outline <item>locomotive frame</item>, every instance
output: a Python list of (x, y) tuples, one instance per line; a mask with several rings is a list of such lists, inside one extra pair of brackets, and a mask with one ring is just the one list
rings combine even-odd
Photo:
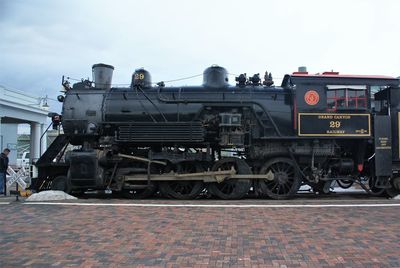
[[(393, 196), (400, 191), (400, 179), (397, 174), (400, 170), (400, 101), (399, 80), (388, 76), (367, 76), (343, 75), (333, 72), (311, 75), (306, 72), (297, 72), (285, 76), (280, 86), (273, 86), (272, 74), (266, 72), (263, 82), (258, 74), (249, 78), (244, 74), (237, 77), (235, 86), (228, 85), (228, 72), (220, 66), (211, 66), (203, 72), (203, 86), (165, 87), (163, 82), (153, 86), (150, 75), (145, 69), (137, 69), (133, 75), (130, 87), (120, 88), (111, 87), (113, 66), (97, 63), (93, 67), (94, 81), (82, 81), (71, 86), (67, 81), (63, 81), (66, 92), (58, 98), (63, 104), (62, 115), (52, 114), (53, 126), (57, 128), (61, 122), (64, 131), (34, 165), (37, 190), (49, 188), (67, 191), (85, 191), (89, 189), (107, 189), (131, 198), (142, 198), (150, 196), (159, 191), (164, 196), (180, 199), (192, 199), (202, 194), (212, 195), (224, 199), (239, 199), (250, 193), (275, 199), (293, 198), (302, 184), (310, 185), (315, 192), (328, 192), (333, 180), (345, 188), (357, 183), (371, 194), (380, 195), (386, 192)], [(66, 162), (59, 161), (69, 143), (80, 148), (65, 154)]]

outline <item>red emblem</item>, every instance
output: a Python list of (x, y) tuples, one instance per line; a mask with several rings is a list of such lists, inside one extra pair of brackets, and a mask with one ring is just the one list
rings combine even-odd
[(309, 90), (305, 93), (304, 98), (305, 102), (309, 105), (316, 105), (319, 101), (320, 98), (318, 92), (314, 90)]

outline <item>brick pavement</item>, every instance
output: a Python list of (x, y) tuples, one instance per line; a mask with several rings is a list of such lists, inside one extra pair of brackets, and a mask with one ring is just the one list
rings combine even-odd
[(13, 203), (0, 206), (0, 267), (197, 267), (400, 267), (400, 220), (399, 207), (339, 208), (204, 208), (182, 207), (103, 207), (32, 205)]

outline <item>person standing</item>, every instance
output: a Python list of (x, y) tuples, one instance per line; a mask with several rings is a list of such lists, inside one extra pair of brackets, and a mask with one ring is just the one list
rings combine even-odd
[(0, 155), (0, 194), (2, 194), (6, 195), (6, 176), (9, 162), (8, 155), (10, 153), (10, 149), (7, 148), (6, 147)]

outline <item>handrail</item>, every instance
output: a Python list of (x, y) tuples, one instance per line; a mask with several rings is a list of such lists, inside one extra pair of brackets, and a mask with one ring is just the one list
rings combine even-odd
[(41, 157), (42, 153), (42, 140), (44, 136), (48, 131), (49, 129), (53, 124), (53, 123), (52, 121), (43, 133), (40, 138), (39, 149), (39, 157)]

